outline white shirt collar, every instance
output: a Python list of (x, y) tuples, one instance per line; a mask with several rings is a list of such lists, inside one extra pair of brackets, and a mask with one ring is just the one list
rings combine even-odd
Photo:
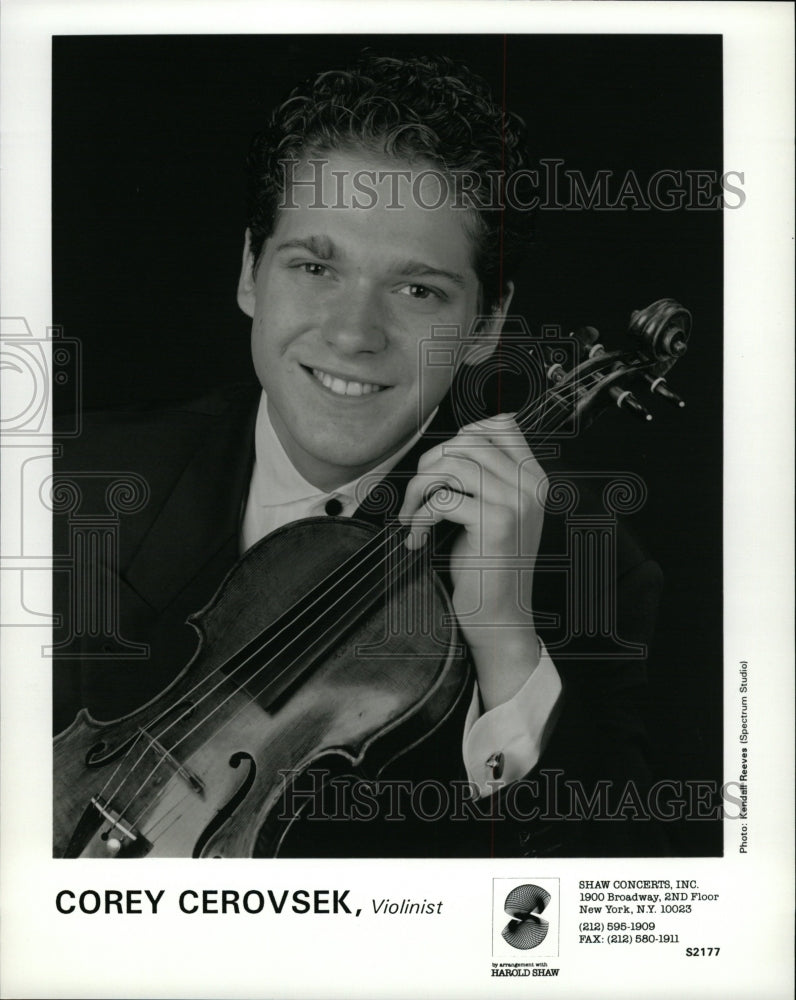
[(241, 544), (243, 551), (276, 528), (300, 518), (321, 515), (328, 500), (334, 496), (341, 502), (343, 515), (351, 516), (363, 500), (366, 487), (359, 487), (366, 478), (368, 486), (387, 474), (416, 443), (436, 413), (436, 408), (418, 433), (387, 459), (371, 470), (330, 492), (325, 492), (307, 481), (293, 465), (272, 425), (268, 412), (266, 393), (262, 391), (255, 426), (255, 459), (248, 498), (244, 515)]

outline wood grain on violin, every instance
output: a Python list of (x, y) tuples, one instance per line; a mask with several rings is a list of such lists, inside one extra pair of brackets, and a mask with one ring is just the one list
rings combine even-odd
[[(229, 575), (214, 601), (193, 620), (202, 640), (195, 660), (161, 698), (111, 725), (98, 723), (84, 712), (55, 741), (55, 852), (61, 856), (249, 856), (277, 851), (278, 843), (265, 842), (262, 831), (284, 792), (286, 776), (300, 774), (313, 763), (333, 753), (349, 767), (358, 765), (370, 747), (383, 762), (438, 726), (467, 685), (469, 674), (446, 593), (433, 575), (413, 572), (392, 575), (389, 588), (368, 582), (363, 552), (373, 552), (374, 528), (347, 518), (305, 520), (276, 531), (250, 550)], [(407, 614), (427, 616), (431, 628), (414, 628)], [(378, 547), (373, 562), (380, 581), (385, 579)]]

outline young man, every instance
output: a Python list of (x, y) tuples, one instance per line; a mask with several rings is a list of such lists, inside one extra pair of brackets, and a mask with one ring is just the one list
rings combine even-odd
[[(565, 775), (588, 801), (599, 781), (639, 789), (647, 777), (633, 694), (641, 681), (639, 665), (569, 664), (557, 670), (537, 632), (536, 615), (546, 599), (533, 586), (543, 529), (546, 479), (510, 412), (456, 427), (448, 401), (452, 382), (494, 351), (529, 237), (529, 213), (494, 194), (527, 169), (522, 122), (501, 112), (480, 80), (444, 60), (365, 57), (353, 70), (324, 73), (293, 91), (251, 146), (249, 214), (238, 293), (238, 304), (252, 320), (252, 354), (260, 391), (234, 388), (190, 406), (89, 419), (79, 450), (66, 455), (69, 471), (108, 468), (108, 456), (138, 477), (147, 500), (125, 519), (117, 561), (95, 557), (91, 572), (100, 592), (121, 597), (116, 647), (91, 648), (91, 629), (71, 627), (68, 592), (55, 593), (69, 633), (55, 675), (56, 729), (64, 728), (81, 705), (105, 720), (129, 712), (159, 692), (189, 659), (194, 639), (183, 620), (207, 603), (237, 557), (281, 525), (324, 513), (362, 517), (372, 487), (386, 477), (397, 490), (392, 511), (408, 527), (407, 550), (427, 545), (436, 521), (458, 524), (448, 564), (452, 600), (476, 679), (460, 706), (420, 745), (397, 759), (368, 793), (375, 804), (366, 817), (311, 781), (287, 807), (297, 814), (283, 851), (312, 854), (430, 854), (649, 853), (657, 848), (644, 823), (588, 824), (551, 799), (550, 776)], [(622, 637), (643, 644), (649, 639), (660, 580), (657, 568), (626, 538), (618, 551), (617, 597)], [(429, 779), (456, 790), (431, 823), (410, 790)], [(441, 365), (429, 363), (428, 343), (444, 344), (452, 361)], [(462, 787), (479, 800), (463, 808)], [(401, 806), (394, 798), (399, 786), (410, 791)], [(524, 786), (532, 806), (511, 793)]]

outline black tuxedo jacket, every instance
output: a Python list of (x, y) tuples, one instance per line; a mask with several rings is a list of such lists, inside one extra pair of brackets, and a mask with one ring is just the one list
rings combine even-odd
[[(56, 463), (57, 482), (76, 484), (80, 500), (55, 516), (54, 545), (62, 569), (54, 574), (54, 609), (61, 623), (54, 636), (61, 649), (54, 662), (54, 730), (63, 730), (82, 706), (98, 719), (116, 719), (156, 696), (190, 659), (196, 647), (196, 634), (185, 622), (190, 614), (205, 606), (239, 556), (240, 524), (252, 471), (254, 428), (260, 386), (235, 386), (190, 403), (85, 415), (81, 437), (63, 444), (63, 454)], [(455, 807), (431, 821), (399, 808), (399, 819), (386, 819), (391, 807), (380, 808), (377, 818), (325, 822), (297, 817), (281, 853), (316, 856), (539, 856), (656, 855), (666, 850), (656, 824), (649, 817), (645, 737), (636, 702), (645, 680), (643, 659), (556, 658), (555, 647), (566, 627), (562, 611), (572, 574), (535, 574), (534, 608), (565, 688), (543, 756), (525, 781), (462, 811), (460, 792), (450, 794)], [(616, 536), (609, 585), (615, 589), (617, 631), (622, 643), (649, 644), (661, 585), (661, 572), (624, 529)], [(469, 698), (465, 696), (447, 723), (381, 777), (411, 782), (462, 782), (461, 735)], [(145, 501), (112, 510), (114, 544), (91, 555), (92, 566), (77, 568), (76, 535), (108, 513), (108, 483), (131, 472), (148, 493)], [(90, 572), (96, 593), (119, 597), (116, 635), (104, 638), (83, 625), (75, 629), (75, 572)], [(540, 554), (553, 557), (567, 551), (567, 524), (565, 518), (547, 515)], [(392, 475), (404, 483), (428, 443), (422, 440), (401, 462)], [(148, 656), (123, 656), (124, 642), (149, 646)], [(434, 426), (447, 419), (443, 406)]]

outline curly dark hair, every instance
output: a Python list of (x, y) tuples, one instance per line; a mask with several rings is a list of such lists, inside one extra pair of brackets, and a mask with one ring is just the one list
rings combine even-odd
[(475, 201), (474, 267), (483, 291), (484, 305), (491, 310), (496, 308), (529, 245), (532, 233), (530, 213), (510, 204), (494, 203), (495, 178), (501, 191), (504, 178), (528, 170), (524, 122), (495, 103), (486, 82), (466, 68), (445, 57), (424, 56), (400, 59), (365, 52), (351, 68), (323, 72), (297, 86), (285, 101), (274, 110), (265, 129), (253, 138), (249, 153), (248, 223), (254, 260), (258, 261), (265, 242), (273, 232), (284, 185), (284, 161), (351, 147), (363, 148), (411, 162), (422, 158), (449, 175), (453, 171), (470, 174), (471, 205)]

